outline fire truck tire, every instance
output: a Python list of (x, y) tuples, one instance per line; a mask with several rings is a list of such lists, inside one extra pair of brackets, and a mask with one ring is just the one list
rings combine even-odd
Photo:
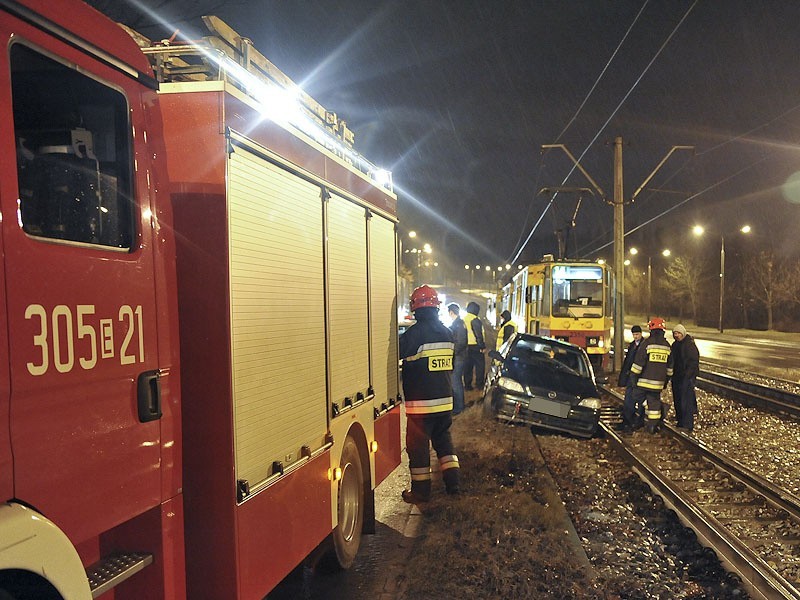
[(347, 569), (352, 566), (359, 548), (362, 533), (364, 516), (364, 478), (361, 457), (356, 444), (352, 437), (348, 436), (343, 447), (340, 463), (342, 471), (342, 476), (339, 482), (338, 505), (338, 524), (332, 533), (336, 565), (342, 569)]

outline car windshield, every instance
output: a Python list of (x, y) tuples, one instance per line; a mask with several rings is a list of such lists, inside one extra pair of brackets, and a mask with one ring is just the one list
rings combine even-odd
[(583, 397), (591, 397), (597, 395), (593, 382), (588, 378), (580, 376), (576, 372), (555, 360), (546, 357), (540, 358), (533, 357), (529, 360), (522, 360), (511, 355), (504, 363), (505, 376), (512, 378), (521, 384), (529, 387), (558, 392)]
[(509, 358), (525, 362), (545, 359), (556, 364), (549, 366), (555, 370), (566, 370), (571, 373), (584, 377), (591, 377), (588, 368), (579, 351), (556, 344), (548, 344), (544, 341), (535, 339), (519, 338), (509, 354)]

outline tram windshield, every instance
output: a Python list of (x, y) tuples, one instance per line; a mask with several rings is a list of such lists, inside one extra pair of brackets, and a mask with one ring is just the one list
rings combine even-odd
[(556, 317), (567, 317), (584, 318), (593, 317), (600, 318), (604, 315), (603, 269), (597, 265), (558, 265), (552, 267), (552, 315)]

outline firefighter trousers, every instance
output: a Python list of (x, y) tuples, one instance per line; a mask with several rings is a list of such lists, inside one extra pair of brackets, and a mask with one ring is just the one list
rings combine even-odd
[(660, 390), (650, 390), (645, 388), (635, 387), (633, 394), (633, 400), (636, 405), (645, 405), (645, 425), (649, 432), (654, 432), (660, 428), (663, 418), (661, 397)]
[(437, 455), (443, 480), (448, 493), (457, 493), (459, 489), (459, 463), (453, 446), (450, 428), (452, 421), (451, 411), (436, 413), (429, 415), (407, 415), (406, 448), (409, 458), (409, 464), (411, 475), (411, 491), (420, 498), (427, 499), (431, 496), (431, 480), (430, 447), (432, 445)]

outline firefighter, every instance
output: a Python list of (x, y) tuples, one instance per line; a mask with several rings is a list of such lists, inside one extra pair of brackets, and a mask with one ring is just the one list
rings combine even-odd
[(399, 341), (400, 357), (403, 361), (402, 374), (407, 419), (406, 442), (411, 478), (411, 489), (402, 491), (403, 501), (414, 504), (426, 502), (431, 498), (431, 480), (430, 447), (431, 443), (436, 452), (447, 494), (459, 494), (459, 462), (454, 450), (450, 432), (453, 404), (451, 373), (453, 368), (454, 344), (451, 331), (439, 320), (438, 313), (439, 300), (437, 292), (426, 284), (413, 290), (410, 306), (417, 322), (402, 334)]
[(496, 349), (499, 350), (501, 346), (517, 332), (517, 326), (511, 319), (511, 313), (507, 310), (501, 311), (501, 317), (502, 321), (498, 329), (496, 345)]
[(640, 343), (630, 370), (631, 376), (637, 378), (633, 395), (634, 405), (645, 404), (645, 425), (649, 433), (654, 433), (660, 429), (663, 417), (661, 398), (661, 390), (665, 388), (673, 373), (673, 359), (670, 345), (665, 338), (665, 319), (658, 317), (653, 317), (648, 324), (650, 334), (648, 338)]

